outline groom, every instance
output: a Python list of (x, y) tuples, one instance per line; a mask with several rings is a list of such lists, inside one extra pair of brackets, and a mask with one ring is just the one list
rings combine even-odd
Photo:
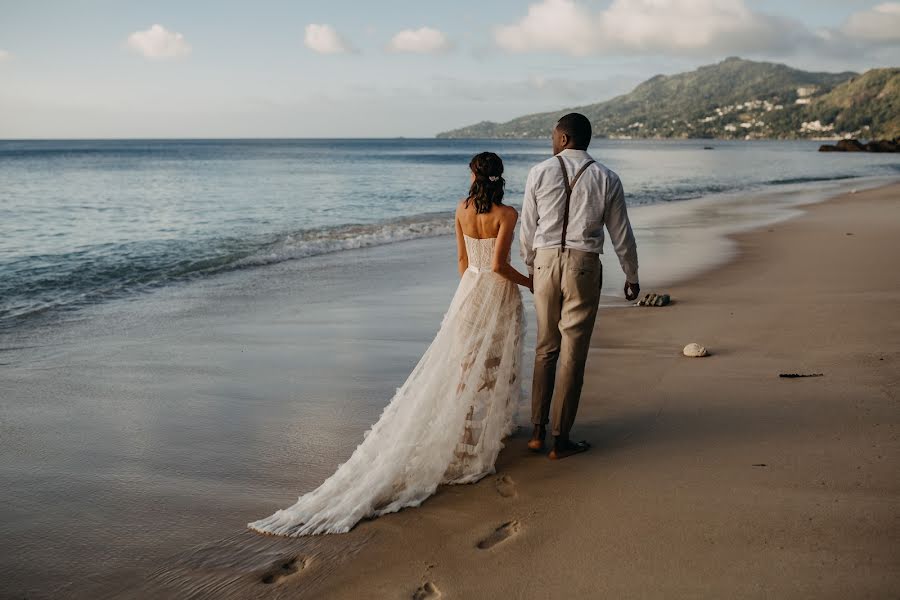
[(570, 113), (559, 119), (552, 133), (553, 157), (533, 167), (527, 176), (520, 228), (521, 254), (532, 278), (538, 327), (532, 390), (532, 421), (535, 429), (527, 447), (533, 450), (543, 450), (548, 421), (555, 439), (549, 458), (563, 458), (589, 449), (587, 442), (574, 443), (568, 438), (579, 402), (588, 350), (597, 312), (602, 281), (602, 265), (598, 259), (603, 247), (605, 225), (626, 276), (625, 297), (633, 301), (639, 293), (636, 243), (627, 213), (621, 181), (616, 174), (593, 159), (586, 151), (592, 135), (590, 121), (580, 113)]

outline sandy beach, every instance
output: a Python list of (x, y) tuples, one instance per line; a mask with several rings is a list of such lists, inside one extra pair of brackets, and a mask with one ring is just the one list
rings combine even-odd
[[(758, 0), (529, 0), (525, 2), (409, 3), (391, 10), (372, 2), (163, 2), (9, 2), (0, 11), (0, 237), (0, 600), (721, 599), (900, 600), (900, 0), (762, 2)], [(543, 449), (529, 451), (528, 443), (549, 411)], [(561, 402), (546, 406), (552, 376)]]
[[(318, 484), (346, 457), (430, 339), (454, 284), (452, 259), (440, 238), (330, 255), (229, 275), (86, 311), (61, 328), (7, 342), (2, 393), (15, 401), (4, 406), (4, 476), (19, 483), (6, 501), (3, 597), (345, 598), (490, 597), (699, 597), (890, 598), (900, 583), (897, 454), (900, 274), (893, 265), (900, 237), (900, 185), (893, 185), (804, 206), (823, 192), (799, 191), (769, 199), (694, 201), (634, 211), (643, 245), (645, 287), (656, 281), (675, 301), (668, 308), (625, 308), (611, 255), (585, 389), (573, 436), (594, 443), (591, 452), (558, 463), (525, 450), (526, 429), (510, 439), (493, 476), (473, 485), (443, 488), (421, 507), (362, 523), (348, 534), (296, 539), (263, 537), (242, 527)], [(710, 251), (702, 275), (683, 278), (676, 263), (699, 245)], [(689, 341), (706, 345), (712, 356), (690, 360), (679, 353)], [(823, 373), (817, 378), (781, 379), (778, 373)], [(720, 228), (743, 229), (752, 230), (721, 239)]]
[[(608, 310), (597, 326), (586, 385), (575, 434), (595, 444), (591, 452), (559, 463), (526, 451), (524, 433), (511, 440), (498, 465), (498, 476), (471, 486), (444, 489), (422, 507), (362, 524), (344, 538), (365, 546), (336, 569), (327, 549), (320, 557), (311, 543), (282, 544), (286, 564), (274, 563), (277, 597), (342, 598), (412, 597), (421, 585), (423, 597), (470, 598), (607, 597), (888, 598), (900, 587), (900, 549), (897, 392), (900, 333), (896, 307), (900, 297), (900, 275), (892, 261), (900, 250), (900, 185), (837, 198), (809, 209), (803, 217), (738, 237), (738, 260), (668, 290), (677, 302), (668, 308)], [(703, 359), (684, 359), (679, 349), (690, 340), (706, 344), (712, 355)], [(241, 579), (232, 583), (243, 594), (272, 595), (273, 589)], [(779, 373), (822, 373), (822, 378), (783, 379)]]

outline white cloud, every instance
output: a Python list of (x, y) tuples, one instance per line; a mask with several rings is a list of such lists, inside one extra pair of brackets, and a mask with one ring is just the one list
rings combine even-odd
[(841, 33), (851, 38), (862, 41), (878, 43), (900, 43), (900, 2), (890, 2), (877, 5), (870, 9), (855, 13), (849, 17), (841, 29)]
[(191, 48), (181, 33), (171, 32), (159, 24), (155, 24), (145, 31), (138, 31), (130, 34), (127, 40), (127, 45), (135, 51), (150, 59), (167, 59), (184, 57), (190, 54)]
[(807, 36), (805, 28), (786, 19), (755, 12), (748, 9), (743, 0), (627, 0), (616, 0), (601, 17), (604, 36), (638, 50), (655, 51), (708, 51), (745, 52), (783, 50), (794, 42), (788, 40), (800, 41), (795, 36), (803, 37)]
[(305, 29), (305, 35), (304, 42), (306, 46), (315, 52), (322, 54), (339, 54), (352, 52), (352, 48), (337, 32), (332, 26), (324, 24), (308, 24)]
[(11, 59), (12, 58), (12, 54), (8, 51), (1, 49), (0, 50), (0, 62), (3, 62)]
[(422, 27), (415, 30), (410, 29), (401, 31), (395, 34), (388, 45), (388, 49), (395, 52), (399, 52), (425, 54), (431, 54), (443, 52), (449, 50), (451, 45), (448, 39), (444, 33), (438, 30), (428, 27)]
[(590, 54), (597, 46), (595, 39), (596, 31), (595, 19), (585, 7), (578, 6), (573, 0), (546, 0), (529, 6), (527, 15), (516, 24), (499, 26), (494, 29), (494, 41), (502, 48), (515, 52), (523, 52), (533, 50), (559, 51), (577, 55)]
[(770, 53), (788, 50), (813, 37), (806, 28), (790, 20), (752, 11), (745, 5), (744, 0), (614, 0), (608, 8), (595, 14), (573, 0), (544, 0), (530, 6), (527, 15), (515, 23), (494, 28), (495, 43), (508, 51), (521, 52), (538, 50), (560, 52), (578, 56), (591, 54), (664, 53), (691, 55), (710, 53), (749, 52)]

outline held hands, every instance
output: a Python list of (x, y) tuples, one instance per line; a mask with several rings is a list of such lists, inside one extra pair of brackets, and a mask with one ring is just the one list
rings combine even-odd
[(640, 292), (640, 285), (637, 283), (631, 283), (626, 281), (624, 288), (624, 292), (626, 300), (632, 301), (636, 299)]

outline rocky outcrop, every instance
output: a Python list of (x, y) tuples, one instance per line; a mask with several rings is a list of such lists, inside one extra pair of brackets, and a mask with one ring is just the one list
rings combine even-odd
[(871, 141), (865, 146), (867, 152), (900, 152), (900, 138), (896, 138), (893, 140), (881, 140)]
[(826, 144), (819, 147), (819, 152), (873, 152), (877, 153), (900, 152), (900, 139), (896, 138), (893, 140), (873, 140), (864, 144), (855, 139), (847, 139), (838, 141), (835, 145), (831, 145)]

